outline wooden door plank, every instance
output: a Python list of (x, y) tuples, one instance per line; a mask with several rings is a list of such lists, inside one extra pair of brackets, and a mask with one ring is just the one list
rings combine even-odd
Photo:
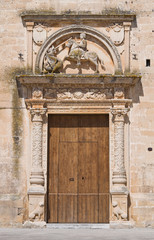
[(79, 149), (78, 170), (78, 192), (81, 193), (98, 193), (98, 154), (97, 156), (98, 150), (98, 146), (97, 142), (83, 142), (78, 144)]
[(62, 142), (78, 142), (78, 116), (76, 115), (61, 115), (60, 124), (60, 133), (59, 137), (60, 135), (59, 141)]
[(87, 195), (80, 195), (79, 193), (78, 200), (78, 222), (81, 223), (98, 223), (98, 194), (94, 195), (89, 194)]
[(59, 117), (56, 115), (49, 115), (49, 132), (48, 130), (49, 136), (49, 145), (48, 149), (49, 153), (48, 162), (48, 192), (51, 193), (58, 193), (58, 158), (59, 140)]
[(109, 193), (109, 122), (108, 115), (101, 115), (101, 118), (98, 120), (102, 122), (100, 124), (102, 125), (101, 128), (97, 129), (99, 130), (99, 134), (98, 149), (99, 155), (98, 159), (99, 163), (99, 193)]
[(58, 205), (58, 194), (48, 194), (48, 223), (57, 223), (58, 219), (58, 213), (57, 215)]
[(70, 223), (77, 222), (77, 175), (78, 153), (78, 134), (77, 117), (67, 116), (66, 119), (61, 119), (60, 132), (59, 153), (59, 182), (58, 193), (59, 191), (58, 198), (58, 222), (61, 223)]
[(61, 223), (77, 223), (77, 195), (63, 195), (59, 194), (58, 197), (58, 222)]
[(109, 223), (109, 194), (99, 194), (99, 223)]
[(60, 142), (59, 145), (59, 171), (58, 169), (59, 175), (58, 192), (61, 193), (77, 193), (77, 172), (78, 154), (78, 143), (70, 142)]
[(79, 117), (79, 142), (85, 142), (92, 141), (97, 142), (98, 140), (98, 133), (97, 128), (96, 115), (83, 115)]
[(98, 169), (98, 161), (97, 154), (98, 150), (96, 142), (81, 142), (83, 143), (79, 143), (79, 152), (78, 169), (79, 173), (78, 174), (78, 222), (88, 223), (91, 222), (95, 223), (98, 222), (98, 173), (97, 175)]

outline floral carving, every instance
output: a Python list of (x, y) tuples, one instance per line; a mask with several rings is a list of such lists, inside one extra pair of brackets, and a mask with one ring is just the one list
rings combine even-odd
[(91, 88), (77, 89), (66, 88), (62, 88), (60, 89), (46, 89), (45, 92), (44, 97), (48, 99), (68, 100), (91, 100), (95, 99), (98, 100), (109, 99), (113, 98), (112, 89)]
[(30, 181), (31, 184), (34, 185), (34, 189), (35, 189), (35, 185), (44, 185), (44, 181), (42, 165), (42, 129), (43, 121), (42, 116), (46, 113), (46, 109), (32, 109), (30, 110), (32, 117), (32, 156), (32, 167)]
[(124, 164), (124, 117), (127, 113), (129, 109), (112, 109), (111, 111), (114, 116), (114, 167), (112, 179), (114, 184), (126, 185), (126, 172)]
[(33, 122), (32, 139), (32, 166), (35, 167), (41, 167), (42, 163), (42, 123), (40, 122)]

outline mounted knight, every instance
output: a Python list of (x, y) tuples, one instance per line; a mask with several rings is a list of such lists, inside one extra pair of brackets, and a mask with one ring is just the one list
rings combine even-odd
[(68, 40), (68, 42), (65, 46), (69, 48), (68, 56), (67, 56), (63, 59), (63, 63), (66, 60), (73, 60), (77, 61), (77, 66), (80, 66), (82, 61), (89, 61), (94, 64), (96, 68), (96, 72), (98, 72), (98, 63), (100, 62), (102, 68), (104, 68), (103, 60), (102, 60), (98, 57), (97, 53), (93, 52), (87, 50), (87, 46), (86, 35), (85, 33), (81, 33), (80, 36), (80, 41), (79, 43), (73, 39), (72, 38)]

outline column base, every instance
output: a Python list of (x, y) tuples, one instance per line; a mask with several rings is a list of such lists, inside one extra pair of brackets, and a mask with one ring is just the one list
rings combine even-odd
[(112, 191), (111, 193), (112, 199), (111, 197), (112, 204), (111, 202), (112, 208), (112, 213), (111, 218), (112, 222), (119, 223), (123, 223), (124, 221), (124, 223), (128, 221), (128, 191), (121, 191), (117, 190), (119, 191)]
[(30, 183), (33, 185), (39, 185), (44, 186), (44, 174), (42, 170), (43, 169), (36, 169), (31, 171), (30, 179)]
[(30, 186), (29, 190), (28, 191), (28, 195), (44, 195), (45, 193), (44, 187), (39, 185), (37, 186), (35, 185), (33, 186), (34, 185)]
[(119, 187), (124, 186), (126, 186), (127, 182), (126, 173), (125, 171), (120, 173), (118, 172), (113, 172), (112, 181), (114, 185), (115, 186)]
[(110, 224), (110, 228), (113, 229), (128, 229), (136, 227), (135, 226), (134, 222), (129, 221), (117, 222), (111, 221)]
[(35, 192), (28, 192), (29, 198), (29, 221), (32, 222), (40, 222), (44, 221), (44, 214), (45, 198), (45, 192), (37, 192), (39, 193)]
[(24, 228), (45, 228), (46, 226), (46, 222), (44, 221), (35, 222), (29, 221), (25, 221), (23, 225)]

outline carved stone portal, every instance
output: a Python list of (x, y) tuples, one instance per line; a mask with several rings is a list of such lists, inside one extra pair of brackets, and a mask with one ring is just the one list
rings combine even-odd
[[(47, 138), (47, 130), (44, 137), (43, 132), (43, 123), (47, 124), (43, 116), (45, 116), (47, 110), (49, 114), (68, 114), (66, 113), (73, 114), (87, 114), (91, 113), (102, 114), (106, 113), (113, 117), (113, 122), (110, 124), (111, 132), (114, 128), (113, 136), (115, 140), (110, 142), (110, 147), (114, 149), (114, 154), (110, 160), (112, 165), (110, 174), (112, 177), (111, 192), (112, 208), (112, 213), (111, 217), (113, 221), (128, 221), (128, 195), (126, 174), (124, 154), (124, 131), (125, 117), (129, 110), (128, 106), (132, 103), (131, 99), (126, 99), (125, 91), (140, 79), (128, 76), (117, 76), (89, 75), (87, 78), (87, 75), (67, 75), (55, 74), (50, 76), (20, 76), (17, 80), (29, 90), (29, 96), (33, 96), (26, 99), (27, 108), (29, 108), (32, 116), (32, 165), (30, 178), (29, 199), (29, 219), (32, 221), (40, 221), (44, 218), (45, 212), (45, 199), (46, 189), (44, 172), (42, 166), (42, 149), (44, 149), (43, 138)], [(47, 155), (45, 164), (47, 166)], [(43, 210), (44, 216), (42, 213)]]
[[(45, 218), (45, 211), (46, 173), (42, 167), (42, 160), (43, 138), (47, 138), (47, 130), (45, 135), (43, 135), (44, 116), (47, 110), (49, 114), (68, 114), (83, 114), (87, 113), (106, 114), (113, 115), (113, 121), (110, 126), (110, 130), (114, 129), (114, 140), (110, 142), (110, 147), (114, 149), (113, 153), (110, 160), (112, 166), (110, 174), (112, 177), (111, 190), (111, 219), (114, 221), (124, 221), (128, 220), (128, 199), (126, 174), (124, 154), (124, 132), (125, 116), (132, 101), (130, 96), (126, 97), (126, 91), (128, 94), (130, 88), (135, 85), (139, 78), (131, 76), (122, 75), (123, 72), (129, 69), (130, 47), (130, 35), (131, 23), (134, 19), (134, 15), (108, 15), (79, 15), (49, 15), (40, 16), (23, 14), (22, 19), (27, 28), (27, 64), (33, 71), (34, 75), (30, 76), (23, 76), (19, 77), (20, 84), (27, 88), (26, 104), (31, 113), (32, 121), (32, 162), (28, 193), (29, 199), (29, 219), (34, 222), (41, 221)], [(125, 53), (121, 57), (121, 51)], [(47, 157), (44, 165), (47, 165)], [(35, 73), (42, 73), (36, 76)], [(82, 22), (84, 25), (78, 24)], [(115, 75), (117, 73), (121, 75)]]

